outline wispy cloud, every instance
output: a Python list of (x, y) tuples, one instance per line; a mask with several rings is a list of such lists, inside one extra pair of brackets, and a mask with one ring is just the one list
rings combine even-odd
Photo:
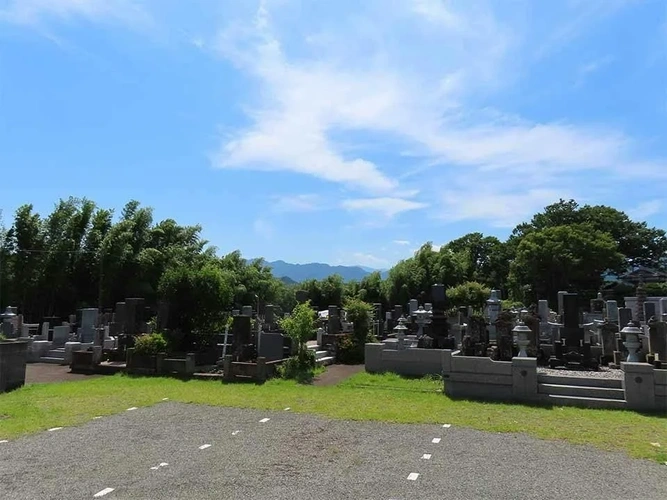
[(399, 198), (383, 197), (378, 198), (365, 198), (344, 200), (340, 205), (345, 209), (351, 211), (359, 211), (375, 213), (386, 218), (392, 218), (401, 213), (421, 209), (427, 205), (420, 202)]
[(275, 196), (272, 208), (278, 212), (306, 212), (315, 211), (324, 208), (322, 198), (316, 194), (298, 194), (300, 195), (284, 196)]
[(404, 246), (410, 245), (410, 241), (406, 240), (393, 240), (393, 243), (397, 245)]
[(639, 220), (644, 220), (654, 215), (661, 213), (663, 209), (664, 204), (663, 200), (655, 199), (656, 200), (651, 200), (641, 203), (632, 209), (628, 210), (628, 214), (632, 219)]
[(592, 74), (597, 72), (603, 68), (609, 65), (613, 62), (614, 58), (610, 54), (590, 61), (579, 66), (577, 73), (575, 85), (578, 86), (582, 85), (588, 77)]

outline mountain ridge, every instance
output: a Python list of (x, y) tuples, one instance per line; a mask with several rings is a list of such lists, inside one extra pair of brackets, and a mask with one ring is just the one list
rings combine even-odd
[(378, 270), (363, 266), (346, 266), (338, 265), (334, 266), (324, 263), (319, 263), (315, 262), (303, 264), (295, 264), (286, 262), (282, 260), (275, 261), (265, 261), (266, 265), (270, 266), (275, 277), (282, 278), (287, 278), (292, 281), (299, 282), (311, 279), (321, 280), (335, 274), (340, 275), (344, 281), (350, 281), (354, 280), (359, 281), (373, 272), (380, 272), (384, 279), (389, 271), (383, 270)]

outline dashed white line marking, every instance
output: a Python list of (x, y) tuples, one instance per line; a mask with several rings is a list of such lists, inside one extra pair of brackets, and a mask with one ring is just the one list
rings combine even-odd
[(264, 418), (260, 420), (259, 423), (265, 423), (269, 421), (271, 419), (269, 418)]
[(199, 447), (200, 450), (203, 450), (208, 448), (212, 446), (211, 444), (204, 444)]
[(284, 407), (284, 411), (289, 411), (292, 409), (290, 407), (286, 407), (285, 409)]
[(413, 481), (417, 480), (420, 474), (418, 473), (410, 473), (408, 477), (407, 476), (407, 480), (409, 480)]
[(432, 456), (431, 454), (423, 454), (421, 458), (425, 460), (430, 460)]
[(100, 419), (103, 417), (99, 416), (95, 416), (95, 417), (92, 418), (94, 419)]
[(131, 407), (126, 410), (127, 411), (131, 411), (136, 410), (139, 408), (135, 407)]
[(169, 465), (168, 463), (164, 462), (163, 462), (158, 465), (150, 468), (152, 470), (157, 470), (161, 468), (161, 467), (165, 467)]
[(450, 428), (451, 426), (451, 424), (443, 424), (442, 427), (445, 428)]
[(433, 444), (437, 444), (440, 443), (441, 439), (442, 438), (433, 438), (432, 441)]
[(6, 440), (0, 440), (0, 444), (8, 443), (10, 441)]
[(159, 466), (155, 466), (150, 468), (152, 470), (158, 470), (159, 468)]
[(58, 431), (56, 430), (60, 430), (64, 427), (56, 427), (48, 429), (49, 432)]
[(106, 495), (114, 491), (114, 488), (106, 488), (102, 490), (94, 495), (94, 498), (98, 498)]
[(235, 436), (240, 433), (240, 430), (235, 430), (237, 431), (233, 431), (232, 434), (234, 436)]
[(170, 399), (168, 398), (163, 398), (162, 401), (166, 401)]

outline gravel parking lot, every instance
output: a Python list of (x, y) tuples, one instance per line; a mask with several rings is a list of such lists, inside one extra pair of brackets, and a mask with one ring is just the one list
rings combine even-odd
[(667, 499), (667, 466), (629, 458), (624, 455), (562, 443), (542, 441), (520, 435), (488, 433), (439, 425), (398, 425), (382, 423), (335, 421), (290, 411), (266, 412), (164, 402), (153, 407), (134, 409), (115, 416), (96, 419), (80, 427), (58, 429), (0, 444), (0, 496), (3, 500), (34, 499), (236, 499), (468, 499), (565, 498), (610, 499)]

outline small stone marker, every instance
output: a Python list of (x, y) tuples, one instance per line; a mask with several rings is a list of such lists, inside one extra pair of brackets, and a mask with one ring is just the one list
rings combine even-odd
[(419, 473), (410, 473), (407, 479), (413, 481), (417, 480), (419, 476)]
[(208, 448), (212, 446), (211, 444), (204, 444), (199, 447), (200, 450), (203, 450)]
[(425, 460), (430, 460), (432, 456), (431, 454), (423, 454), (421, 458)]
[(260, 420), (259, 423), (265, 423), (269, 421), (271, 419), (269, 418), (264, 418)]
[(102, 490), (94, 495), (94, 498), (97, 498), (102, 497), (114, 491), (114, 488), (106, 488)]
[(432, 441), (433, 444), (439, 444), (441, 440), (441, 438), (433, 438)]
[(49, 433), (50, 432), (56, 431), (61, 429), (64, 427), (56, 427), (48, 429)]
[(162, 401), (166, 401), (170, 399), (168, 398), (163, 398)]

